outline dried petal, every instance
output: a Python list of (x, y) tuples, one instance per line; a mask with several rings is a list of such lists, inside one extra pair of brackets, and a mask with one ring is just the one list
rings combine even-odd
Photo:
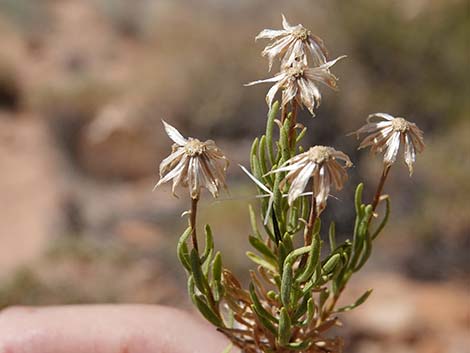
[(345, 56), (343, 56), (315, 68), (309, 68), (302, 62), (295, 62), (291, 67), (283, 67), (282, 71), (271, 78), (254, 81), (245, 85), (249, 86), (261, 83), (276, 82), (269, 90), (266, 96), (266, 100), (269, 107), (271, 107), (275, 96), (282, 89), (282, 106), (285, 106), (294, 100), (301, 106), (305, 106), (314, 117), (314, 109), (320, 105), (321, 99), (321, 95), (316, 82), (321, 82), (333, 89), (336, 89), (336, 83), (337, 79), (334, 75), (330, 73), (329, 68)]
[[(400, 117), (393, 117), (392, 115), (384, 113), (376, 113), (368, 116), (367, 123), (354, 133), (358, 136), (363, 133), (369, 133), (370, 135), (366, 136), (359, 145), (359, 149), (365, 148), (370, 146), (373, 153), (384, 152), (384, 166), (390, 166), (395, 162), (401, 144), (404, 143), (404, 160), (409, 169), (410, 177), (413, 172), (413, 165), (416, 160), (416, 152), (420, 153), (424, 150), (423, 133), (415, 124)], [(374, 121), (378, 118), (378, 121)]]
[(181, 185), (189, 188), (191, 198), (195, 199), (199, 198), (200, 194), (201, 188), (206, 188), (213, 196), (217, 198), (220, 188), (225, 187), (225, 172), (228, 166), (228, 161), (222, 152), (212, 140), (202, 142), (197, 139), (191, 138), (185, 139), (176, 128), (163, 121), (164, 127), (168, 135), (175, 143), (172, 148), (172, 153), (161, 162), (159, 170), (160, 172), (160, 179), (154, 188), (173, 179), (172, 188), (172, 192), (176, 196), (175, 192), (176, 186)]
[(302, 25), (300, 24), (294, 26), (290, 25), (284, 15), (282, 15), (282, 30), (265, 29), (258, 34), (255, 39), (270, 39), (274, 41), (263, 50), (262, 56), (267, 56), (269, 61), (269, 71), (271, 70), (274, 59), (279, 56), (282, 66), (289, 66), (296, 61), (304, 61), (304, 64), (307, 64), (307, 55), (310, 53), (314, 66), (319, 66), (327, 62), (328, 57), (328, 53), (322, 39), (314, 35)]
[[(282, 187), (288, 182), (290, 185), (288, 195), (288, 201), (290, 205), (303, 193), (311, 177), (313, 177), (314, 183), (313, 192), (316, 198), (317, 210), (319, 213), (325, 208), (327, 199), (329, 195), (331, 183), (335, 185), (336, 190), (340, 190), (347, 179), (347, 175), (346, 168), (353, 166), (348, 156), (342, 152), (338, 151), (331, 147), (321, 146), (314, 146), (307, 151), (291, 158), (278, 168), (269, 173), (289, 172), (282, 181), (280, 187)], [(337, 160), (342, 160), (344, 165), (340, 164)]]

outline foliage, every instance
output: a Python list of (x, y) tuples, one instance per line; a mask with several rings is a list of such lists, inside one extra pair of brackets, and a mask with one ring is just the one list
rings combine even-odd
[[(250, 272), (251, 281), (248, 289), (244, 289), (233, 273), (223, 266), (222, 255), (214, 249), (213, 235), (209, 224), (205, 229), (205, 250), (199, 255), (194, 249), (188, 250), (187, 242), (192, 230), (190, 226), (181, 236), (178, 246), (178, 257), (188, 273), (188, 290), (194, 304), (205, 318), (246, 352), (304, 352), (341, 351), (342, 341), (340, 337), (329, 337), (328, 330), (339, 323), (336, 314), (351, 310), (365, 302), (372, 290), (368, 290), (353, 303), (347, 306), (338, 308), (336, 303), (353, 274), (361, 269), (370, 257), (372, 245), (387, 221), (389, 212), (389, 202), (386, 198), (386, 213), (379, 225), (371, 229), (372, 206), (362, 201), (363, 183), (357, 186), (355, 197), (356, 220), (351, 232), (352, 238), (337, 245), (335, 234), (335, 224), (331, 223), (327, 232), (323, 230), (320, 219), (316, 219), (312, 232), (312, 243), (298, 247), (300, 234), (308, 232), (309, 201), (307, 197), (298, 198), (290, 207), (283, 194), (287, 191), (279, 188), (279, 184), (284, 176), (280, 173), (274, 175), (266, 173), (275, 169), (288, 159), (303, 149), (300, 143), (307, 129), (295, 130), (295, 142), (291, 147), (288, 136), (292, 123), (292, 113), (287, 117), (282, 125), (275, 122), (279, 112), (279, 104), (275, 103), (268, 116), (265, 134), (254, 140), (250, 154), (251, 170), (254, 176), (274, 192), (274, 201), (268, 224), (259, 227), (258, 218), (263, 219), (269, 207), (269, 197), (260, 197), (260, 215), (251, 206), (249, 211), (252, 226), (249, 242), (255, 251), (246, 253), (257, 269)], [(328, 233), (328, 250), (321, 237), (320, 233)], [(275, 142), (273, 138), (275, 127), (279, 126), (279, 140)], [(260, 196), (265, 191), (258, 189)]]

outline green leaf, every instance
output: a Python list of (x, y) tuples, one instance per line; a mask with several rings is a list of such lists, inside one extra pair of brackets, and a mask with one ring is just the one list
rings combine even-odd
[(269, 290), (266, 295), (267, 295), (268, 298), (272, 300), (278, 300), (279, 296), (272, 290)]
[[(254, 162), (256, 158), (256, 152), (258, 148), (259, 140), (258, 138), (255, 138), (252, 144), (250, 152), (250, 168), (253, 173), (254, 173), (255, 168), (254, 166)], [(259, 175), (253, 174), (258, 178), (259, 178)]]
[(287, 252), (291, 253), (289, 252), (293, 251), (294, 247), (291, 236), (288, 232), (285, 232), (283, 237), (282, 238), (282, 242), (284, 245), (287, 251)]
[(206, 260), (210, 259), (210, 256), (213, 251), (214, 247), (213, 234), (211, 229), (209, 225), (207, 224), (206, 223), (205, 230), (205, 248), (204, 253), (201, 259), (201, 263), (205, 263), (207, 261)]
[(290, 307), (291, 292), (293, 279), (293, 273), (292, 266), (288, 263), (286, 262), (284, 266), (281, 282), (281, 301), (285, 307)]
[(212, 263), (212, 279), (217, 282), (221, 282), (222, 272), (222, 260), (221, 253), (219, 252), (217, 252)]
[(335, 226), (335, 222), (331, 221), (333, 222), (330, 223), (329, 232), (330, 250), (333, 252), (336, 248), (336, 239)]
[(362, 219), (358, 228), (358, 239), (360, 239), (360, 246), (358, 245), (354, 249), (353, 261), (351, 263), (353, 270), (356, 272), (365, 264), (369, 257), (371, 253), (372, 248), (372, 244), (370, 236), (368, 230), (370, 217), (372, 216), (372, 205), (367, 205), (364, 209), (364, 216)]
[(371, 254), (372, 248), (372, 242), (369, 233), (367, 232), (365, 236), (365, 239), (364, 246), (357, 264), (354, 268), (355, 272), (359, 271), (365, 264), (369, 258)]
[(253, 304), (251, 307), (254, 313), (255, 312), (257, 315), (258, 319), (262, 325), (263, 326), (267, 329), (274, 335), (278, 334), (277, 333), (277, 331), (275, 327), (271, 322), (271, 321), (265, 318), (264, 316), (260, 315), (259, 314)]
[(284, 307), (280, 309), (280, 314), (278, 330), (278, 340), (280, 345), (284, 347), (285, 346), (289, 343), (292, 334), (291, 329), (291, 321), (288, 313), (286, 308)]
[(359, 212), (356, 217), (355, 226), (353, 237), (352, 251), (352, 255), (349, 262), (349, 267), (353, 269), (357, 266), (357, 262), (363, 250), (364, 244), (366, 240), (366, 236), (369, 220), (372, 210), (372, 205), (367, 205), (361, 204), (359, 208)]
[(201, 267), (199, 255), (195, 249), (192, 249), (190, 255), (191, 272), (193, 276), (195, 285), (201, 293), (206, 293), (206, 285), (205, 287), (206, 280)]
[(285, 346), (285, 347), (290, 349), (291, 350), (303, 350), (307, 349), (310, 345), (310, 341), (308, 340), (304, 341), (299, 341), (290, 343)]
[(289, 254), (288, 255), (285, 259), (284, 262), (284, 267), (288, 262), (290, 266), (292, 266), (296, 259), (300, 256), (307, 253), (311, 250), (311, 246), (306, 246), (296, 249)]
[(192, 300), (194, 293), (195, 295), (195, 287), (194, 280), (192, 275), (189, 275), (188, 278), (187, 285), (189, 296)]
[(230, 353), (234, 347), (232, 343), (231, 343), (221, 352), (224, 353)]
[(256, 216), (252, 205), (250, 203), (249, 208), (249, 210), (250, 222), (252, 230), (253, 233), (256, 237), (261, 239), (261, 235), (258, 228), (257, 223)]
[[(275, 173), (274, 183), (273, 188), (272, 190), (274, 194), (273, 199), (274, 200), (273, 205), (273, 215), (275, 216), (277, 212), (281, 212), (282, 200), (282, 191), (279, 186), (282, 179), (282, 174), (284, 173)], [(280, 232), (279, 231), (279, 236), (281, 236)], [(274, 228), (274, 232), (276, 231)], [(278, 225), (275, 226), (278, 227)]]
[(297, 278), (296, 281), (300, 283), (309, 280), (316, 268), (319, 261), (321, 248), (321, 241), (319, 235), (319, 226), (316, 225), (321, 223), (319, 219), (318, 219), (315, 225), (315, 231), (313, 235), (312, 244), (310, 248), (309, 256), (305, 267)]
[[(260, 163), (256, 155), (253, 157), (252, 168), (252, 172), (255, 177), (259, 180), (262, 180), (263, 178), (263, 173), (260, 166)], [(265, 193), (264, 192), (262, 189), (257, 186), (258, 192), (261, 194)]]
[[(311, 292), (316, 283), (316, 278), (311, 278), (310, 280), (305, 283), (302, 290), (302, 294), (305, 295)], [(315, 271), (315, 277), (317, 277), (316, 275), (317, 271)], [(320, 270), (321, 272), (321, 267)]]
[(294, 233), (298, 231), (299, 207), (299, 206), (301, 202), (298, 198), (290, 210), (289, 217), (289, 223), (290, 231)]
[(263, 267), (272, 272), (276, 272), (276, 265), (274, 265), (268, 261), (249, 251), (247, 252), (246, 253), (247, 257), (256, 264), (257, 264)]
[(273, 263), (276, 263), (276, 257), (269, 247), (262, 241), (258, 238), (257, 237), (249, 236), (249, 241), (252, 246), (268, 259), (272, 260)]
[(214, 298), (218, 303), (224, 295), (225, 291), (221, 279), (222, 281), (222, 260), (221, 253), (217, 252), (212, 263), (212, 283), (211, 281), (213, 291), (214, 293)]
[(360, 207), (362, 204), (362, 196), (364, 185), (363, 183), (359, 183), (357, 187), (355, 193), (355, 205), (356, 213), (359, 213)]
[(329, 258), (323, 266), (322, 269), (323, 274), (327, 275), (334, 271), (334, 270), (340, 261), (341, 259), (341, 255), (336, 253)]
[(272, 166), (275, 162), (274, 156), (273, 141), (273, 135), (274, 123), (275, 119), (278, 114), (280, 105), (278, 101), (276, 101), (271, 107), (270, 112), (269, 110), (266, 129), (266, 140), (268, 149), (268, 153), (270, 160)]
[[(201, 266), (204, 276), (207, 278), (209, 274), (211, 262), (212, 261), (205, 261)], [(214, 249), (210, 249), (209, 253), (207, 255), (207, 259), (209, 259), (210, 260), (212, 257)]]
[(250, 283), (249, 290), (250, 297), (253, 303), (253, 305), (255, 309), (258, 316), (262, 316), (268, 320), (273, 322), (278, 324), (278, 320), (269, 312), (264, 308), (256, 293), (255, 288), (253, 283)]
[(193, 300), (196, 305), (198, 309), (205, 318), (214, 325), (218, 327), (224, 327), (222, 320), (218, 317), (216, 313), (214, 313), (207, 303), (206, 304), (205, 297), (202, 295), (193, 295)]
[(287, 161), (290, 157), (289, 135), (290, 126), (292, 117), (293, 116), (290, 112), (288, 116), (285, 120), (283, 125), (281, 129), (280, 138), (280, 144), (282, 160)]
[(306, 324), (308, 325), (313, 320), (315, 313), (315, 304), (313, 298), (310, 298), (307, 303), (307, 315)]
[(382, 221), (375, 232), (372, 234), (371, 238), (374, 239), (379, 235), (387, 223), (389, 218), (390, 210), (390, 202), (389, 198), (387, 198), (385, 199), (386, 205), (386, 210), (385, 215)]
[(311, 298), (310, 293), (308, 293), (303, 296), (302, 301), (295, 311), (294, 314), (293, 318), (295, 322), (296, 321), (298, 320), (307, 312), (308, 306), (308, 302)]
[(181, 236), (178, 242), (177, 247), (177, 254), (178, 258), (187, 271), (190, 272), (191, 268), (188, 248), (186, 242), (189, 237), (191, 233), (191, 227), (188, 227)]
[(307, 129), (308, 128), (304, 127), (297, 137), (296, 140), (296, 145), (300, 142), (305, 135), (307, 131)]
[(374, 290), (370, 289), (367, 291), (352, 304), (344, 307), (338, 308), (340, 309), (335, 310), (335, 313), (344, 312), (346, 312), (352, 310), (356, 308), (365, 302), (373, 291)]
[(266, 137), (267, 136), (263, 135), (260, 140), (258, 152), (258, 157), (259, 165), (263, 176), (264, 175), (268, 172), (268, 169), (266, 161)]

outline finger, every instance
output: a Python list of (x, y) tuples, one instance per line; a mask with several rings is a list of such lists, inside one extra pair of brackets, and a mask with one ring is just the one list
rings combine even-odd
[(5, 353), (142, 353), (220, 353), (228, 346), (227, 340), (212, 327), (179, 310), (166, 307), (143, 305), (94, 305), (90, 306), (72, 306), (37, 308), (20, 307), (8, 309), (0, 313), (0, 352)]

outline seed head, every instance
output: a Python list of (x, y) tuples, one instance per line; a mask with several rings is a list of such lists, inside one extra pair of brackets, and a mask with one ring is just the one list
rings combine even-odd
[(282, 15), (282, 23), (283, 29), (280, 30), (266, 29), (262, 31), (257, 35), (256, 40), (261, 39), (269, 39), (273, 41), (262, 51), (262, 56), (267, 56), (269, 61), (269, 71), (271, 70), (274, 59), (279, 57), (282, 66), (289, 66), (296, 61), (302, 61), (306, 66), (308, 63), (308, 53), (311, 58), (313, 66), (320, 66), (324, 64), (328, 61), (328, 53), (322, 39), (317, 36), (300, 24), (293, 26), (289, 24), (284, 15)]
[[(393, 117), (392, 115), (384, 113), (377, 113), (369, 115), (366, 124), (354, 133), (358, 136), (362, 133), (370, 133), (360, 144), (359, 149), (370, 146), (373, 153), (384, 152), (384, 164), (387, 168), (395, 162), (401, 144), (404, 144), (404, 160), (409, 169), (410, 177), (413, 172), (413, 165), (416, 160), (416, 152), (421, 153), (424, 149), (423, 132), (419, 129), (417, 125), (400, 117)], [(380, 120), (373, 120), (378, 118)]]
[(307, 108), (314, 117), (314, 109), (321, 104), (321, 95), (317, 84), (320, 82), (335, 90), (337, 87), (336, 83), (338, 79), (328, 70), (338, 61), (346, 56), (342, 56), (334, 60), (325, 63), (318, 67), (311, 68), (306, 66), (303, 62), (296, 61), (288, 67), (283, 67), (280, 73), (271, 78), (252, 82), (246, 85), (247, 86), (263, 83), (274, 82), (274, 84), (267, 93), (266, 100), (270, 108), (278, 91), (282, 91), (282, 106), (286, 106), (291, 102), (295, 100), (299, 105)]
[(223, 153), (216, 145), (214, 141), (210, 140), (203, 142), (195, 138), (184, 138), (177, 129), (163, 121), (166, 133), (175, 142), (172, 147), (172, 153), (160, 163), (160, 179), (155, 187), (156, 187), (173, 179), (172, 192), (176, 196), (175, 189), (178, 184), (189, 188), (191, 198), (196, 199), (200, 197), (201, 188), (207, 188), (213, 197), (217, 197), (221, 187), (226, 188), (225, 179), (225, 172), (228, 166), (228, 161)]
[[(288, 194), (288, 201), (290, 205), (303, 193), (311, 177), (313, 177), (314, 184), (313, 191), (316, 200), (317, 212), (320, 213), (325, 207), (332, 183), (335, 186), (336, 190), (340, 190), (347, 179), (347, 175), (346, 168), (353, 166), (348, 156), (342, 152), (327, 146), (314, 146), (307, 151), (295, 156), (287, 161), (279, 168), (269, 173), (288, 172), (284, 179), (280, 182), (280, 188), (283, 188), (286, 183), (290, 183)], [(337, 160), (341, 160), (345, 163), (343, 165)]]

